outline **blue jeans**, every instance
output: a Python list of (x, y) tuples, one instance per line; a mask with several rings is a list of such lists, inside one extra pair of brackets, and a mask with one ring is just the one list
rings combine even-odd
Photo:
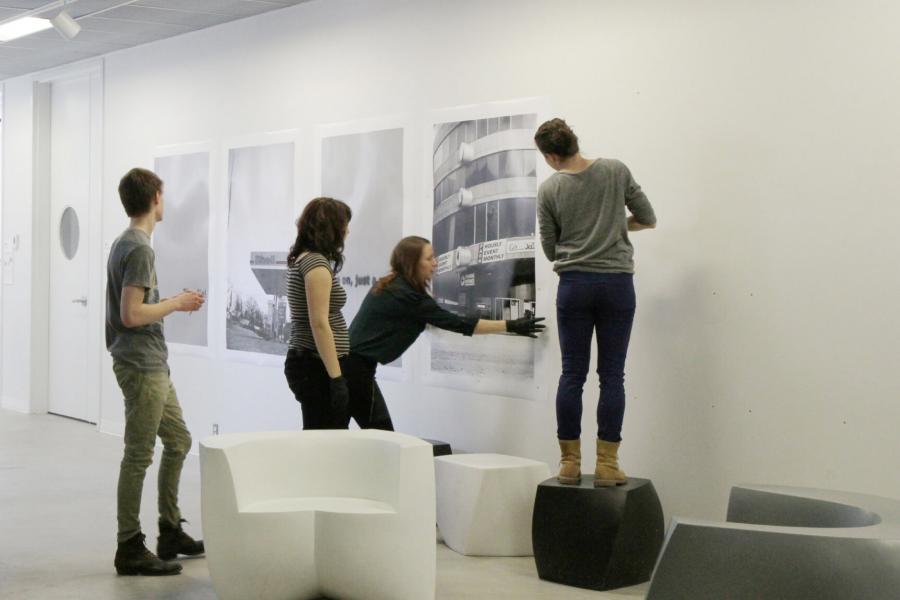
[(620, 442), (625, 403), (624, 368), (636, 306), (633, 275), (629, 273), (562, 272), (560, 276), (557, 298), (557, 317), (562, 360), (562, 368), (556, 400), (559, 439), (572, 440), (581, 438), (582, 394), (589, 366), (593, 333), (597, 333), (598, 360), (597, 371), (600, 377), (600, 396), (597, 409), (598, 438), (612, 442)]

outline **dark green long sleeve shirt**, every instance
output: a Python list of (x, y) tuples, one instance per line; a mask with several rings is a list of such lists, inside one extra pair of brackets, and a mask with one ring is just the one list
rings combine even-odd
[(402, 355), (415, 341), (428, 324), (439, 328), (469, 336), (473, 335), (478, 319), (461, 317), (441, 308), (429, 294), (415, 291), (403, 277), (398, 277), (379, 294), (369, 291), (349, 329), (351, 352), (385, 364), (392, 362)]

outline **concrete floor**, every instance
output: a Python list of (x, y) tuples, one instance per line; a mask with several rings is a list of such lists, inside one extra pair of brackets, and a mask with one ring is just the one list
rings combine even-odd
[[(161, 578), (116, 576), (112, 563), (115, 550), (115, 490), (122, 445), (121, 438), (98, 433), (94, 426), (50, 415), (26, 415), (0, 410), (0, 598), (22, 600), (93, 599), (143, 599), (168, 600), (216, 598), (204, 558), (184, 559), (182, 575)], [(439, 542), (437, 556), (437, 596), (438, 600), (505, 599), (603, 600), (644, 598), (647, 584), (609, 593), (593, 592), (540, 581), (532, 558), (480, 558), (461, 556)], [(185, 529), (200, 538), (200, 479), (198, 458), (192, 455), (186, 464), (182, 480), (181, 505), (184, 516), (193, 522)], [(155, 549), (155, 462), (145, 484), (142, 521), (150, 549)]]

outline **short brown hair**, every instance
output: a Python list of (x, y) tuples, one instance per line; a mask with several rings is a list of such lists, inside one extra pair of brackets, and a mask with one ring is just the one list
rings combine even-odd
[(288, 256), (288, 266), (293, 265), (302, 252), (316, 252), (321, 254), (334, 265), (334, 274), (340, 271), (344, 261), (343, 253), (345, 232), (352, 217), (352, 211), (346, 203), (329, 197), (318, 197), (310, 201), (303, 210), (297, 222), (297, 236)]
[(377, 281), (373, 290), (375, 294), (379, 294), (392, 282), (401, 276), (418, 292), (425, 293), (428, 285), (418, 276), (418, 264), (426, 247), (431, 242), (425, 238), (417, 236), (408, 236), (399, 241), (393, 250), (390, 260), (391, 272)]
[(141, 168), (133, 168), (121, 178), (118, 189), (120, 198), (126, 213), (130, 217), (136, 217), (148, 213), (156, 196), (163, 188), (163, 182), (156, 174), (149, 170)]
[(542, 124), (538, 129), (534, 137), (535, 143), (542, 154), (553, 154), (565, 158), (572, 156), (579, 152), (578, 139), (574, 132), (563, 119), (555, 118)]

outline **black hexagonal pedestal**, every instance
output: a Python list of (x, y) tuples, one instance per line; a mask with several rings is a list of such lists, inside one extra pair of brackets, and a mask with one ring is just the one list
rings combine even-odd
[(662, 508), (652, 482), (646, 479), (630, 478), (628, 485), (611, 488), (593, 488), (593, 476), (583, 476), (580, 485), (562, 485), (554, 478), (542, 482), (537, 489), (532, 526), (533, 549), (539, 578), (572, 586), (597, 590), (608, 590), (649, 581), (664, 538), (664, 522)]
[(423, 439), (423, 440), (433, 445), (433, 456), (436, 457), (441, 456), (452, 455), (452, 450), (451, 445), (447, 442), (437, 440), (427, 439)]

